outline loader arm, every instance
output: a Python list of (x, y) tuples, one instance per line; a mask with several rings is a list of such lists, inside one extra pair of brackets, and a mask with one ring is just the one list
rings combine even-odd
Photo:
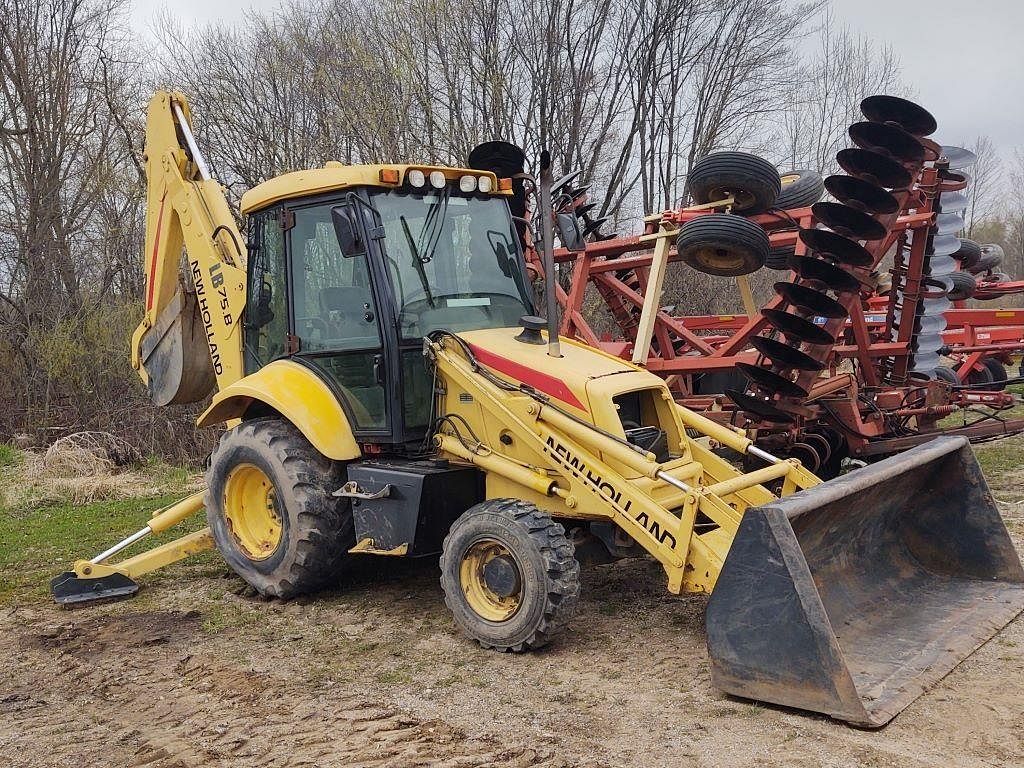
[(241, 320), (246, 301), (245, 266), (247, 252), (221, 186), (212, 179), (192, 136), (188, 104), (181, 93), (158, 91), (150, 102), (147, 114), (145, 153), (147, 185), (146, 232), (144, 259), (146, 273), (145, 314), (132, 339), (131, 361), (157, 405), (195, 402), (240, 378), (243, 374)]
[[(664, 566), (670, 592), (712, 592), (746, 508), (778, 500), (763, 485), (781, 479), (783, 496), (821, 483), (794, 460), (774, 460), (765, 468), (744, 474), (687, 435), (684, 427), (694, 428), (743, 454), (753, 447), (749, 438), (678, 406), (660, 378), (637, 369), (635, 373), (663, 398), (680, 440), (673, 457), (665, 463), (567, 410), (528, 388), (505, 388), (494, 375), (487, 376), (465, 347), (444, 337), (431, 342), (430, 352), (448, 389), (471, 394), (490, 419), (512, 433), (511, 445), (522, 446), (516, 455), (507, 455), (492, 445), (475, 445), (443, 430), (434, 439), (442, 454), (477, 465), (487, 474), (489, 485), (497, 475), (516, 488), (516, 495), (530, 498), (557, 517), (613, 522)], [(458, 398), (451, 399), (441, 412), (458, 412)], [(524, 450), (534, 457), (533, 463), (522, 460)], [(707, 521), (699, 531), (696, 526), (699, 515)]]

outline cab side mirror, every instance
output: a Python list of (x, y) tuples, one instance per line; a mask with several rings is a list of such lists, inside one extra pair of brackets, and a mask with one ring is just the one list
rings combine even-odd
[(350, 209), (346, 206), (340, 206), (332, 208), (332, 220), (342, 256), (351, 257), (364, 253), (365, 249), (359, 230), (351, 215)]
[(586, 246), (584, 240), (578, 217), (573, 213), (558, 213), (556, 216), (556, 226), (560, 240), (564, 248), (571, 252), (581, 252), (586, 250)]

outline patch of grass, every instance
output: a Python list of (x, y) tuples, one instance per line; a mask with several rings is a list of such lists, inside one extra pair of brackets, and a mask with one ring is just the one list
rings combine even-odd
[(4, 443), (0, 443), (0, 469), (10, 467), (18, 466), (22, 461), (22, 453), (11, 445)]
[[(181, 499), (179, 494), (142, 499), (105, 500), (87, 504), (46, 504), (28, 509), (0, 509), (0, 605), (23, 604), (49, 599), (49, 581), (56, 574), (69, 569), (74, 560), (91, 557), (144, 526), (153, 512)], [(127, 551), (128, 555), (171, 540), (185, 533), (200, 529), (206, 523), (201, 514), (170, 531), (150, 537)], [(187, 561), (189, 568), (198, 565), (207, 567), (217, 561), (209, 552)], [(162, 572), (144, 577), (151, 582), (165, 577)], [(171, 569), (187, 567), (179, 564)]]
[(378, 672), (376, 676), (377, 682), (381, 684), (408, 684), (413, 682), (413, 678), (405, 669), (396, 669), (392, 670), (383, 670)]

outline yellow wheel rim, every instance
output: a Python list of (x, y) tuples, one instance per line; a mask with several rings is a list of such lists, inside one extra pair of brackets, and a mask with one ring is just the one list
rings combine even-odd
[(466, 551), (460, 565), (460, 579), (461, 587), (472, 610), (482, 618), (492, 622), (502, 622), (511, 618), (521, 607), (523, 596), (521, 571), (511, 551), (502, 542), (489, 538), (476, 540)]
[(271, 556), (277, 549), (282, 539), (282, 519), (278, 507), (273, 483), (261, 469), (251, 464), (239, 464), (230, 471), (225, 482), (223, 496), (223, 507), (227, 524), (236, 543), (246, 556), (253, 560), (262, 560)]
[(793, 183), (799, 179), (799, 174), (788, 174), (781, 177), (781, 184), (783, 188)]

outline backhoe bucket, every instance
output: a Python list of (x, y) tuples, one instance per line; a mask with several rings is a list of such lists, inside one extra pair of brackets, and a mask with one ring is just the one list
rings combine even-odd
[(943, 437), (868, 467), (745, 513), (707, 608), (707, 639), (714, 685), (729, 694), (822, 713), (860, 726), (877, 727), (886, 723), (1007, 624), (1024, 609), (1024, 571), (968, 442), (963, 437)]
[(179, 289), (152, 327), (142, 337), (139, 349), (141, 361), (147, 375), (150, 396), (154, 404), (159, 406), (197, 402), (206, 397), (213, 389), (216, 383), (203, 321), (195, 294)]

